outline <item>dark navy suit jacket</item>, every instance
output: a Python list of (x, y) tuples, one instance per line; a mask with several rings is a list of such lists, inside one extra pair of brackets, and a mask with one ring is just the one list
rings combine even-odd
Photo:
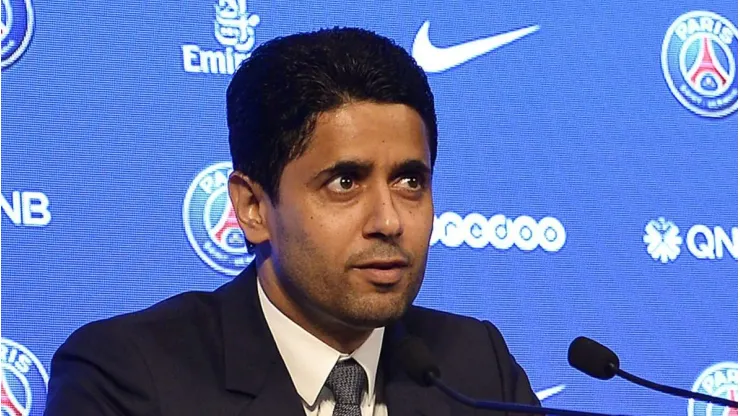
[[(267, 326), (258, 301), (255, 268), (250, 266), (232, 281), (212, 292), (188, 292), (173, 297), (142, 311), (87, 324), (73, 333), (53, 356), (45, 416), (222, 416), (305, 415), (302, 404)], [(526, 375), (511, 355), (500, 333), (491, 323), (414, 306), (403, 319), (387, 328), (379, 364), (383, 382), (383, 396), (390, 416), (501, 415), (495, 412), (473, 410), (455, 402), (434, 388), (419, 386), (406, 375), (393, 358), (393, 345), (405, 332), (420, 337), (428, 346), (437, 361), (445, 381), (463, 393), (476, 398), (539, 405)]]

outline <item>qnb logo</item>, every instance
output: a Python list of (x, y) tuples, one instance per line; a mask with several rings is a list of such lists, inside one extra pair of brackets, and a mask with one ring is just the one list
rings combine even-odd
[(643, 238), (644, 243), (647, 244), (647, 250), (654, 260), (660, 260), (663, 264), (669, 261), (674, 261), (680, 253), (680, 246), (683, 240), (679, 235), (679, 228), (673, 223), (662, 217), (657, 220), (650, 221), (645, 227), (645, 234)]
[(736, 243), (738, 240), (738, 228), (734, 226), (731, 230), (731, 238), (722, 227), (716, 226), (711, 229), (707, 226), (703, 225), (695, 225), (689, 229), (686, 238), (686, 244), (690, 253), (699, 259), (723, 259), (725, 249), (736, 261), (738, 257), (738, 246)]
[(259, 16), (248, 12), (246, 0), (217, 0), (215, 6), (214, 35), (217, 41), (224, 48), (212, 50), (202, 48), (195, 44), (188, 44), (182, 45), (183, 68), (186, 72), (195, 73), (202, 73), (233, 74), (240, 64), (251, 55), (251, 51), (255, 44), (255, 28), (260, 22)]
[(448, 247), (459, 247), (464, 243), (472, 248), (481, 249), (489, 245), (500, 250), (507, 250), (514, 246), (523, 251), (531, 251), (539, 247), (548, 252), (557, 252), (563, 247), (566, 241), (566, 232), (561, 222), (554, 217), (544, 217), (538, 221), (528, 216), (522, 216), (512, 219), (500, 214), (488, 218), (478, 213), (472, 213), (463, 218), (455, 212), (445, 212), (435, 218), (430, 245), (441, 244)]
[[(729, 235), (724, 228), (717, 226), (711, 227), (699, 223), (689, 228), (685, 238), (686, 249), (696, 258), (712, 260), (725, 258), (725, 252), (729, 253), (736, 261), (738, 257), (738, 227), (733, 227)], [(651, 221), (645, 226), (645, 233), (643, 240), (647, 247), (648, 252), (654, 260), (666, 263), (675, 261), (681, 251), (681, 246), (685, 241), (680, 235), (680, 228), (675, 224), (662, 217)]]
[(49, 199), (44, 193), (35, 191), (12, 191), (10, 202), (2, 195), (0, 195), (0, 207), (2, 211), (10, 220), (14, 224), (20, 226), (29, 226), (42, 227), (48, 225), (51, 220), (51, 213), (49, 210)]

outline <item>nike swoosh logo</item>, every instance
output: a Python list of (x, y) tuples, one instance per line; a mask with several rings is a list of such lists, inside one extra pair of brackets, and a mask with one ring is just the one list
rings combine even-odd
[(563, 384), (556, 386), (546, 389), (539, 391), (535, 393), (539, 400), (542, 401), (559, 393), (563, 390), (564, 390), (565, 386), (566, 385)]
[(425, 71), (431, 73), (441, 72), (459, 65), (539, 30), (539, 25), (536, 25), (467, 42), (444, 48), (439, 48), (433, 45), (429, 38), (430, 21), (425, 21), (417, 33), (412, 46), (412, 56)]

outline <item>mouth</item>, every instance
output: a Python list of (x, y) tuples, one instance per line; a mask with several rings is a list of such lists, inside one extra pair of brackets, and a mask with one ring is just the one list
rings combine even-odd
[(402, 259), (390, 259), (388, 260), (375, 260), (356, 265), (353, 268), (361, 273), (366, 280), (375, 285), (380, 286), (391, 286), (396, 284), (402, 280), (405, 269), (409, 266), (408, 262)]

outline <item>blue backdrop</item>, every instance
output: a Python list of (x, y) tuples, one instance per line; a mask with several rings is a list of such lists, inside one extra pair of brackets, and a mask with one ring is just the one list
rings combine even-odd
[(225, 92), (235, 65), (260, 43), (277, 36), (335, 25), (366, 27), (397, 40), (427, 71), (436, 98), (440, 135), (439, 156), (435, 172), (435, 225), (426, 280), (416, 303), (495, 322), (547, 405), (632, 414), (721, 415), (724, 409), (667, 397), (619, 381), (599, 382), (570, 369), (565, 354), (572, 338), (585, 334), (610, 346), (621, 356), (624, 369), (673, 385), (737, 399), (738, 277), (737, 2), (673, 0), (585, 2), (566, 0), (542, 2), (500, 1), (385, 1), (203, 0), (183, 2), (69, 2), (2, 0), (2, 198), (2, 345), (2, 416), (42, 414), (51, 355), (73, 330), (90, 321), (139, 309), (185, 290), (217, 288), (248, 262), (240, 233), (234, 228), (223, 180), (230, 168), (225, 117)]

